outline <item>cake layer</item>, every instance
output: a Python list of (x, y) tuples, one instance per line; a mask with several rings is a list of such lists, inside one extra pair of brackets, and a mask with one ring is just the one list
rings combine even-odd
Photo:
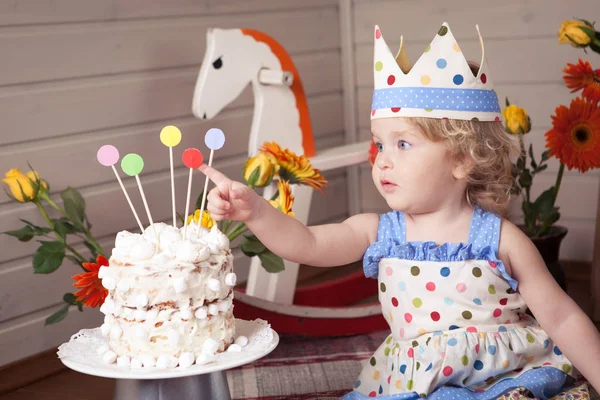
[(125, 307), (148, 310), (154, 306), (169, 305), (174, 308), (193, 307), (198, 307), (210, 302), (227, 297), (235, 283), (235, 276), (233, 272), (233, 257), (228, 250), (222, 254), (212, 255), (207, 260), (194, 265), (174, 265), (165, 271), (153, 263), (143, 264), (139, 263), (134, 266), (125, 266), (112, 260), (110, 266), (103, 275), (103, 283), (107, 278), (114, 282), (114, 287), (103, 307), (111, 314), (120, 315)]
[(230, 298), (218, 303), (229, 303), (229, 308), (225, 311), (219, 311), (217, 315), (207, 315), (203, 318), (197, 318), (193, 315), (188, 319), (183, 319), (181, 312), (170, 309), (164, 310), (163, 318), (151, 319), (140, 321), (132, 320), (121, 317), (108, 317), (102, 328), (104, 333), (108, 332), (110, 348), (119, 356), (124, 355), (131, 357), (151, 356), (155, 358), (162, 357), (177, 357), (186, 352), (193, 353), (196, 358), (203, 352), (205, 342), (209, 337), (218, 343), (217, 351), (224, 351), (233, 340), (235, 329), (233, 311)]

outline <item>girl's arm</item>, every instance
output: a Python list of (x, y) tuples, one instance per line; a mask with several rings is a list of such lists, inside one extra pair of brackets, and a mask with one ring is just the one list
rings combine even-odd
[(542, 327), (566, 356), (593, 386), (596, 390), (600, 389), (600, 335), (596, 327), (588, 317), (578, 306), (560, 287), (549, 272), (541, 256), (532, 242), (521, 230), (509, 221), (503, 220), (501, 232), (500, 251), (500, 259), (504, 258), (509, 265), (513, 276), (519, 283), (518, 289), (530, 309)]
[(230, 219), (244, 221), (248, 227), (261, 241), (272, 252), (289, 261), (316, 266), (333, 266), (342, 265), (360, 260), (369, 245), (376, 239), (379, 217), (375, 214), (362, 214), (351, 217), (341, 223), (330, 224), (308, 227), (297, 220), (277, 210), (267, 201), (246, 185), (231, 180), (213, 168), (204, 165), (199, 169), (217, 185), (208, 195), (208, 209), (215, 220)]

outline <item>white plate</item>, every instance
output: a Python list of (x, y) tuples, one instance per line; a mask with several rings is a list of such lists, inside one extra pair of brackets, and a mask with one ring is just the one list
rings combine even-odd
[[(217, 353), (215, 361), (202, 365), (194, 364), (188, 368), (160, 369), (156, 367), (135, 369), (128, 367), (120, 367), (115, 363), (108, 365), (103, 362), (102, 357), (95, 352), (101, 345), (108, 344), (108, 340), (99, 334), (99, 329), (85, 331), (80, 331), (79, 336), (83, 332), (86, 340), (74, 339), (77, 335), (72, 336), (71, 341), (62, 345), (59, 350), (60, 359), (66, 366), (78, 372), (101, 377), (121, 379), (157, 379), (176, 378), (204, 374), (226, 370), (250, 363), (265, 356), (275, 349), (279, 341), (279, 335), (261, 320), (251, 321), (236, 319), (236, 337), (242, 335), (248, 337), (250, 343), (242, 348), (242, 352), (231, 352)], [(269, 333), (270, 342), (265, 341), (265, 332)]]

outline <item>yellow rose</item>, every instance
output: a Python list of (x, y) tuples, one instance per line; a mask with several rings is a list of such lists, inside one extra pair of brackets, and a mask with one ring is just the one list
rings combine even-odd
[[(209, 211), (205, 210), (204, 211), (202, 217), (202, 226), (208, 229), (210, 229), (214, 226), (215, 222), (214, 221), (210, 215)], [(200, 217), (200, 210), (195, 210), (194, 214), (188, 216), (187, 218), (186, 225), (190, 224), (192, 220), (197, 224)]]
[(575, 47), (584, 47), (590, 44), (592, 38), (579, 27), (589, 28), (593, 30), (593, 26), (590, 25), (582, 21), (576, 20), (564, 20), (559, 30), (558, 35), (559, 39), (559, 43), (564, 44), (570, 44)]
[(506, 127), (507, 131), (513, 134), (524, 134), (529, 132), (531, 128), (530, 124), (530, 120), (526, 112), (523, 108), (513, 105), (508, 105), (502, 112), (503, 115), (506, 121)]
[(295, 215), (292, 211), (292, 206), (294, 201), (294, 197), (291, 191), (291, 187), (288, 181), (284, 181), (280, 180), (278, 183), (278, 191), (279, 195), (276, 200), (270, 200), (271, 205), (277, 209), (288, 215), (292, 217)]
[(263, 187), (270, 184), (274, 175), (277, 166), (273, 157), (269, 154), (261, 152), (256, 156), (248, 159), (244, 167), (243, 176), (250, 187)]
[(48, 189), (48, 185), (45, 181), (40, 179), (36, 171), (30, 171), (24, 174), (18, 169), (11, 169), (5, 174), (5, 178), (1, 180), (7, 184), (11, 192), (11, 194), (18, 202), (27, 202), (35, 200), (40, 190), (47, 191)]

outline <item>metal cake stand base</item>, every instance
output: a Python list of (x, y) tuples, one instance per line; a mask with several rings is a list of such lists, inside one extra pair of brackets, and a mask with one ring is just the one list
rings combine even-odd
[(114, 395), (114, 400), (165, 400), (169, 399), (184, 400), (231, 400), (231, 398), (226, 376), (225, 371), (219, 371), (200, 375), (188, 376), (179, 378), (159, 379), (117, 379)]

